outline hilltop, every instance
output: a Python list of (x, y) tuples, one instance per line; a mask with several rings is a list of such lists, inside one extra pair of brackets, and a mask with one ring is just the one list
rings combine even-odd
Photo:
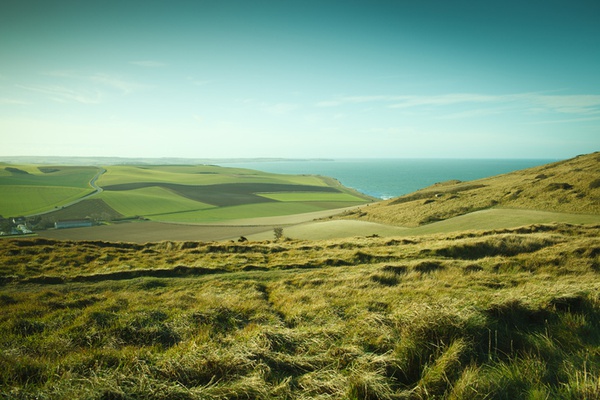
[(481, 210), (500, 209), (527, 210), (579, 214), (600, 214), (600, 153), (593, 153), (554, 163), (501, 175), (467, 182), (453, 181), (438, 183), (410, 194), (361, 208), (345, 215), (345, 218), (409, 227), (416, 227), (461, 216)]

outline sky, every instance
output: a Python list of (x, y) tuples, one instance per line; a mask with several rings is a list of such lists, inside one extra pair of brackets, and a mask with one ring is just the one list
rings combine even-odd
[(596, 0), (452, 0), (267, 0), (127, 1), (3, 0), (0, 15), (0, 156), (83, 156), (225, 158), (248, 157), (321, 158), (544, 158), (563, 159), (600, 150), (600, 2)]

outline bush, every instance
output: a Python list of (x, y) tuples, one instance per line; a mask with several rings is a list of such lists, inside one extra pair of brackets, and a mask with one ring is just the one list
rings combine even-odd
[(279, 240), (283, 239), (283, 228), (279, 227), (275, 227), (277, 228), (274, 228), (274, 234), (275, 240)]
[(593, 181), (589, 184), (589, 188), (592, 189), (600, 188), (600, 178)]

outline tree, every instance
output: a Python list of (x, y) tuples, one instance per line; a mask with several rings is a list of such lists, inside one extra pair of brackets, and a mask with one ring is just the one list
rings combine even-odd
[(278, 227), (274, 228), (274, 235), (276, 240), (281, 240), (283, 237), (283, 228), (281, 227)]

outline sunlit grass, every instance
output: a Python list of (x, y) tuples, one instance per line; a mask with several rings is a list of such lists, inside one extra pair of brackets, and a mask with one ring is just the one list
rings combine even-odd
[(0, 197), (0, 215), (9, 216), (14, 216), (27, 215), (52, 210), (65, 204), (79, 199), (93, 191), (91, 188), (87, 189), (82, 189), (70, 187), (42, 186), (2, 186), (2, 194)]
[(148, 217), (153, 215), (204, 209), (214, 207), (214, 206), (185, 198), (161, 187), (147, 187), (139, 189), (126, 191), (105, 191), (100, 196), (108, 205), (121, 214), (127, 216), (143, 215)]
[(2, 285), (0, 291), (0, 392), (16, 397), (81, 398), (269, 398), (392, 399), (415, 398), (479, 399), (498, 398), (594, 398), (599, 394), (600, 352), (599, 227), (547, 225), (504, 231), (490, 231), (404, 238), (357, 238), (314, 242), (290, 240), (238, 243), (165, 242), (145, 245), (95, 242), (56, 242), (40, 239), (7, 240), (0, 250)]

